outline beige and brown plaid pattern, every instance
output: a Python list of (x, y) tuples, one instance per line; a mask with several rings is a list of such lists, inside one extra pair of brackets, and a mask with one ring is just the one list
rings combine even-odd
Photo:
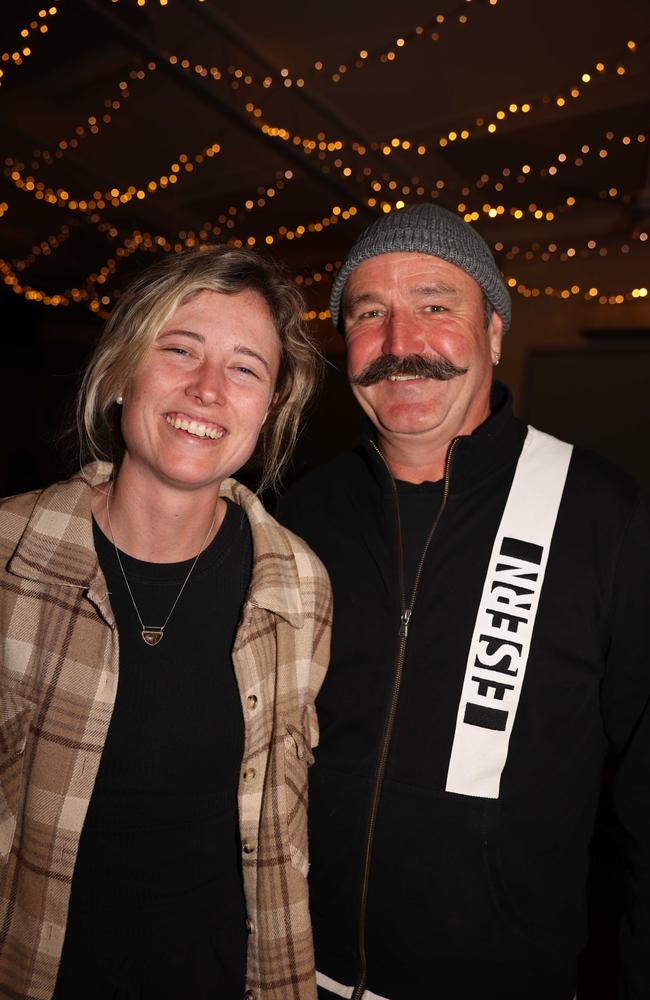
[[(111, 467), (100, 462), (46, 491), (13, 498), (0, 504), (0, 840), (0, 997), (16, 1000), (51, 1000), (65, 932), (70, 887), (80, 835), (105, 740), (117, 690), (118, 641), (106, 587), (93, 548), (89, 484), (100, 485), (110, 477)], [(244, 881), (249, 923), (247, 990), (257, 1000), (314, 1000), (316, 993), (312, 943), (308, 911), (306, 805), (308, 768), (318, 736), (313, 703), (325, 673), (329, 652), (331, 597), (326, 571), (304, 543), (274, 522), (254, 495), (233, 480), (226, 480), (221, 491), (246, 510), (253, 537), (253, 575), (233, 653), (245, 722), (245, 751), (240, 774), (239, 801)]]

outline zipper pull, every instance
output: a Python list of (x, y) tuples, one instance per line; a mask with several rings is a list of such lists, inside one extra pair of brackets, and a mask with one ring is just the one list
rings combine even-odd
[(403, 612), (401, 616), (399, 634), (400, 638), (406, 638), (408, 634), (408, 628), (410, 619), (412, 612), (410, 608), (406, 608)]

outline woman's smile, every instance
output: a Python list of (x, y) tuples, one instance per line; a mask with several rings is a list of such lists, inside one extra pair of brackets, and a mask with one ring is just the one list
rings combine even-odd
[(167, 413), (165, 417), (166, 422), (175, 429), (180, 430), (198, 438), (204, 438), (215, 440), (219, 439), (225, 436), (227, 432), (225, 428), (217, 424), (190, 416), (184, 413)]

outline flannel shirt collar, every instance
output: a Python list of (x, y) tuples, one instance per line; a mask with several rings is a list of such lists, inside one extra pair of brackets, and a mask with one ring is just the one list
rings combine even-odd
[(55, 483), (40, 493), (21, 539), (9, 563), (9, 570), (17, 576), (42, 583), (90, 589), (98, 577), (98, 565), (92, 534), (91, 492), (88, 487), (109, 481), (112, 467), (109, 463), (97, 462), (86, 466), (64, 483)]
[(285, 619), (292, 627), (301, 628), (304, 622), (304, 615), (298, 567), (289, 539), (287, 529), (279, 525), (267, 511), (255, 494), (231, 477), (222, 483), (220, 495), (232, 500), (244, 509), (250, 524), (253, 546), (253, 567), (251, 584), (247, 601), (250, 606), (270, 611)]
[[(17, 576), (39, 582), (88, 589), (92, 597), (101, 580), (92, 534), (91, 493), (88, 486), (100, 486), (110, 480), (112, 471), (111, 463), (97, 462), (87, 465), (68, 481), (54, 484), (40, 494), (22, 537), (9, 563), (9, 570)], [(250, 522), (254, 557), (252, 578), (247, 603), (254, 608), (264, 609), (279, 615), (294, 627), (302, 628), (304, 617), (298, 569), (286, 532), (267, 512), (257, 497), (235, 479), (227, 479), (222, 484), (220, 493), (243, 508)]]

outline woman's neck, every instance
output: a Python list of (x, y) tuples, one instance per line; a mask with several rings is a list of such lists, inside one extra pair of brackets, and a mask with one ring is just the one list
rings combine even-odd
[(159, 486), (152, 494), (149, 490), (146, 495), (133, 484), (125, 482), (118, 472), (117, 479), (96, 489), (91, 503), (93, 514), (101, 529), (120, 550), (137, 559), (157, 563), (180, 562), (191, 558), (210, 543), (220, 528), (226, 509), (225, 501), (219, 498), (217, 484), (212, 490), (188, 491), (176, 491)]

